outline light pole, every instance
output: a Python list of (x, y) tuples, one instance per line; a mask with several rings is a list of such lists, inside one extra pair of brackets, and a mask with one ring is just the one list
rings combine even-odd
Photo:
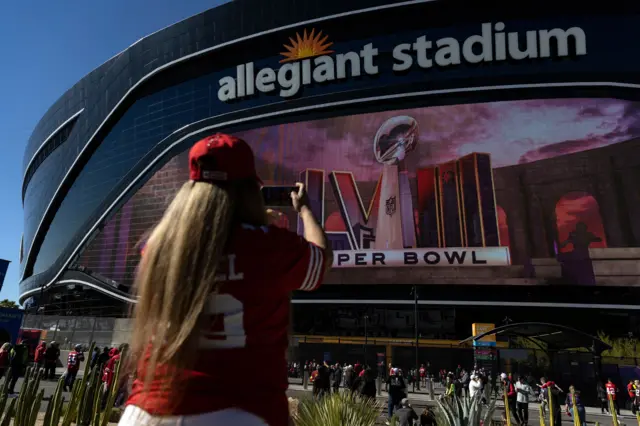
[(363, 363), (366, 368), (367, 362), (367, 342), (368, 338), (367, 331), (367, 323), (369, 318), (367, 314), (365, 314), (363, 318), (364, 320), (364, 343), (363, 347), (364, 355), (364, 359)]
[(418, 391), (420, 389), (419, 380), (419, 365), (418, 367), (419, 359), (419, 329), (418, 304), (418, 300), (417, 285), (414, 285), (412, 290), (414, 297), (414, 320), (415, 328), (414, 326), (415, 338), (415, 369), (414, 392), (417, 386)]

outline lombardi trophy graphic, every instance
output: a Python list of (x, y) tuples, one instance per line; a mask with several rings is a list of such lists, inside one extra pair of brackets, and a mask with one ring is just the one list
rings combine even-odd
[(408, 172), (406, 171), (404, 161), (406, 154), (414, 150), (418, 139), (418, 129), (417, 122), (414, 118), (407, 116), (396, 116), (385, 121), (376, 133), (374, 141), (374, 155), (377, 161), (383, 165), (379, 208), (374, 245), (374, 249), (401, 249), (416, 246), (416, 240), (412, 197), (409, 184)]

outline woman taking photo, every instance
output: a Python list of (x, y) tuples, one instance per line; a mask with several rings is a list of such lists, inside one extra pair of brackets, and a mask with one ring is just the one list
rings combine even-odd
[[(333, 258), (325, 233), (313, 217), (303, 185), (297, 183), (298, 191), (291, 193), (292, 205), (304, 224), (304, 237), (269, 224), (251, 149), (246, 142), (229, 135), (217, 134), (195, 143), (189, 154), (190, 180), (184, 184), (149, 237), (136, 279), (138, 302), (135, 307), (131, 359), (139, 360), (135, 382), (119, 425), (151, 424), (192, 426), (223, 424), (285, 426), (289, 421), (286, 391), (288, 386), (286, 356), (288, 341), (290, 294), (293, 290), (311, 291), (318, 287)], [(258, 363), (264, 366), (258, 384), (252, 367)]]

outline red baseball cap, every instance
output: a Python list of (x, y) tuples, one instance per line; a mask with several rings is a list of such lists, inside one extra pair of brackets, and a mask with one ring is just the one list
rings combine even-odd
[(255, 168), (254, 156), (251, 147), (242, 139), (226, 134), (218, 133), (200, 140), (190, 149), (189, 156), (190, 179), (194, 181), (215, 182), (245, 179), (255, 179), (261, 183), (257, 175)]

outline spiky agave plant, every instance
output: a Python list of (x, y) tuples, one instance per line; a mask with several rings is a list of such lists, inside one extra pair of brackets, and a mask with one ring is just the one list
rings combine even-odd
[(463, 398), (454, 397), (437, 400), (438, 406), (436, 413), (437, 424), (440, 426), (471, 426), (490, 425), (495, 409), (495, 399), (485, 408), (478, 397), (472, 398), (467, 397)]
[(38, 412), (44, 395), (44, 389), (39, 389), (41, 378), (43, 374), (43, 370), (39, 370), (36, 368), (31, 367), (27, 369), (18, 397), (11, 400), (6, 410), (5, 409), (8, 396), (6, 387), (10, 377), (10, 370), (5, 378), (5, 382), (1, 391), (0, 402), (0, 412), (3, 413), (0, 425), (8, 425), (13, 421), (14, 425), (34, 426)]
[(382, 404), (375, 399), (365, 398), (352, 394), (348, 392), (342, 393), (334, 393), (318, 399), (303, 399), (298, 403), (297, 410), (293, 415), (294, 424), (297, 426), (374, 426), (379, 418), (382, 408)]

